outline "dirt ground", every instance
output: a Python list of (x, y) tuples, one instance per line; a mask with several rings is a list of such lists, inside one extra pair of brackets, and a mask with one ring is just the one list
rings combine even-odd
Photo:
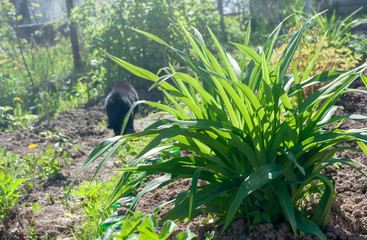
[[(32, 131), (18, 130), (11, 132), (0, 132), (0, 145), (10, 151), (25, 155), (31, 151), (27, 146), (31, 144), (37, 144), (38, 149), (47, 144), (45, 137), (38, 135), (42, 131), (49, 130), (53, 132), (63, 130), (65, 135), (70, 136), (72, 145), (80, 145), (80, 149), (71, 153), (72, 160), (71, 164), (64, 164), (58, 178), (50, 179), (45, 182), (40, 182), (38, 187), (21, 198), (19, 203), (30, 202), (39, 202), (44, 208), (36, 214), (32, 221), (32, 209), (28, 206), (19, 206), (12, 209), (9, 214), (9, 219), (0, 223), (0, 239), (28, 239), (28, 233), (31, 222), (35, 225), (35, 233), (42, 239), (74, 239), (69, 229), (78, 224), (81, 218), (69, 218), (64, 214), (65, 210), (60, 200), (63, 196), (63, 189), (70, 184), (91, 150), (102, 140), (113, 135), (112, 131), (104, 128), (99, 122), (108, 120), (104, 113), (102, 104), (89, 104), (62, 113), (51, 120), (50, 124), (38, 124)], [(367, 239), (367, 179), (349, 167), (342, 166), (339, 170), (334, 167), (327, 167), (326, 172), (336, 180), (337, 198), (332, 207), (328, 224), (324, 232), (328, 239)], [(204, 239), (203, 234), (207, 231), (216, 231), (215, 238), (231, 240), (240, 239), (294, 239), (290, 231), (285, 225), (275, 226), (268, 224), (260, 225), (250, 233), (246, 233), (244, 220), (240, 220), (236, 222), (222, 234), (211, 225), (202, 226), (201, 223), (206, 219), (202, 217), (189, 223), (181, 224), (176, 231), (184, 231), (188, 227), (197, 234), (199, 239)], [(163, 201), (174, 198), (176, 194), (188, 188), (190, 183), (186, 181), (162, 191), (154, 196), (149, 192), (142, 200), (137, 210), (142, 210), (146, 212), (150, 212)], [(345, 108), (338, 113), (354, 113), (365, 114), (367, 110), (366, 96), (359, 94), (348, 94), (337, 103)], [(155, 120), (148, 116), (146, 117), (138, 117), (135, 121), (135, 130), (140, 131), (149, 123)], [(367, 165), (367, 157), (359, 152), (347, 152), (339, 155), (350, 157)], [(358, 128), (367, 126), (367, 121), (355, 121), (351, 120), (342, 124), (342, 128)], [(96, 162), (79, 176), (77, 183), (84, 179), (89, 179), (96, 168)], [(113, 162), (109, 161), (99, 177), (103, 178), (109, 168), (114, 168)], [(299, 239), (318, 239), (312, 235), (304, 235)], [(359, 82), (355, 87), (365, 88)], [(45, 198), (48, 193), (49, 199)]]

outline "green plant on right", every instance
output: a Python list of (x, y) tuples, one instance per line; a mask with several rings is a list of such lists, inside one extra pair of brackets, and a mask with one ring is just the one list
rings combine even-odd
[[(338, 46), (328, 38), (328, 34), (324, 34), (319, 27), (315, 26), (304, 35), (294, 55), (294, 62), (301, 82), (308, 79), (309, 77), (326, 71), (338, 69), (339, 70), (349, 70), (357, 66), (362, 61), (362, 54), (353, 51), (348, 47), (342, 45)], [(270, 65), (273, 67), (278, 63), (281, 58), (283, 53), (289, 44), (288, 43), (293, 35), (298, 31), (294, 30), (300, 27), (294, 27), (289, 30), (290, 35), (288, 40), (278, 48), (275, 49), (270, 61)], [(326, 81), (322, 84), (316, 84), (304, 89), (304, 93), (308, 96), (312, 94), (316, 89), (326, 84)], [(293, 65), (289, 65), (286, 74), (293, 74)]]
[(353, 49), (364, 43), (366, 39), (361, 40), (350, 45), (352, 39), (357, 39), (360, 37), (353, 35), (351, 30), (359, 26), (367, 23), (367, 19), (355, 18), (355, 15), (363, 8), (361, 7), (347, 16), (348, 17), (337, 16), (335, 11), (335, 9), (331, 15), (322, 15), (317, 19), (318, 25), (322, 28), (324, 32), (327, 32), (327, 38), (337, 47), (343, 47), (347, 46)]
[[(328, 37), (323, 37), (322, 31), (316, 26), (309, 30), (309, 31), (303, 38), (297, 50), (294, 55), (294, 60), (299, 73), (303, 74), (312, 62), (312, 68), (310, 69), (309, 76), (313, 76), (325, 71), (338, 69), (339, 70), (349, 70), (357, 66), (362, 61), (362, 54), (354, 52), (349, 47), (345, 46), (336, 47)], [(278, 48), (274, 50), (271, 61), (273, 67), (280, 59), (288, 44), (284, 43)], [(290, 65), (287, 70), (287, 74), (292, 74), (294, 69)], [(292, 35), (297, 32), (293, 29), (289, 29)], [(305, 76), (303, 80), (307, 80), (308, 76)], [(322, 47), (322, 50), (317, 50)]]
[(22, 195), (19, 192), (19, 187), (20, 189), (22, 183), (26, 181), (26, 179), (20, 178), (15, 178), (13, 174), (8, 173), (5, 171), (0, 169), (0, 219), (2, 220), (6, 218), (6, 211), (11, 208), (14, 207), (18, 200)]
[[(129, 210), (134, 211), (140, 198), (147, 193), (184, 179), (191, 179), (191, 185), (187, 190), (180, 193), (173, 200), (174, 206), (165, 214), (160, 223), (170, 219), (180, 221), (189, 220), (203, 213), (209, 213), (216, 216), (217, 224), (223, 225), (223, 232), (235, 219), (246, 218), (249, 229), (261, 222), (281, 223), (286, 221), (296, 236), (299, 232), (316, 234), (322, 240), (326, 239), (321, 230), (325, 228), (335, 193), (335, 184), (333, 179), (322, 172), (325, 167), (339, 163), (348, 165), (354, 168), (366, 166), (352, 159), (336, 157), (336, 152), (355, 148), (338, 144), (354, 142), (367, 154), (367, 137), (365, 129), (341, 129), (339, 124), (349, 119), (367, 119), (362, 115), (335, 115), (337, 109), (336, 102), (346, 92), (367, 92), (349, 88), (353, 81), (360, 77), (367, 84), (367, 77), (361, 75), (367, 68), (367, 63), (348, 71), (325, 71), (300, 82), (297, 65), (292, 63), (293, 75), (286, 75), (288, 67), (294, 60), (294, 55), (303, 35), (315, 22), (318, 15), (309, 19), (293, 36), (275, 66), (270, 66), (270, 60), (282, 23), (272, 33), (263, 47), (256, 52), (245, 45), (232, 43), (252, 61), (242, 68), (235, 59), (222, 48), (214, 34), (209, 30), (213, 42), (217, 49), (217, 58), (210, 52), (200, 32), (195, 29), (193, 34), (182, 28), (182, 32), (191, 44), (190, 53), (184, 53), (171, 46), (158, 37), (142, 31), (138, 32), (162, 44), (180, 56), (192, 70), (194, 75), (178, 72), (171, 66), (164, 69), (166, 75), (160, 76), (108, 54), (111, 59), (132, 73), (153, 82), (152, 87), (159, 87), (172, 104), (168, 106), (160, 103), (141, 101), (134, 104), (143, 103), (160, 108), (169, 114), (175, 119), (162, 119), (152, 124), (141, 132), (107, 139), (98, 144), (86, 160), (78, 174), (103, 155), (94, 176), (98, 174), (104, 164), (120, 146), (138, 137), (148, 137), (152, 140), (147, 145), (126, 168), (121, 169), (123, 173), (111, 197), (111, 203), (130, 193), (130, 189), (149, 177), (164, 173), (150, 180), (137, 195)], [(187, 150), (193, 155), (177, 156), (152, 166), (138, 166), (142, 159), (167, 149)], [(301, 92), (306, 86), (329, 82), (306, 98)], [(143, 172), (138, 178), (128, 182), (130, 176), (137, 171)], [(312, 204), (305, 204), (316, 193), (319, 201)], [(307, 77), (312, 65), (312, 60), (309, 67), (302, 75)], [(169, 77), (173, 83), (165, 81)], [(127, 125), (127, 115), (123, 127)]]

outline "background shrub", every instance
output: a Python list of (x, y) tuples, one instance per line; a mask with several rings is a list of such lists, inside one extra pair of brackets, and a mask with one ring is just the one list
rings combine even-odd
[[(169, 59), (172, 65), (180, 64), (178, 58), (172, 59), (172, 55), (167, 54), (166, 48), (155, 42), (135, 33), (134, 28), (160, 35), (166, 42), (173, 43), (178, 46), (184, 46), (184, 39), (182, 35), (179, 31), (175, 31), (179, 26), (178, 21), (184, 25), (191, 25), (196, 26), (200, 29), (208, 25), (217, 30), (219, 22), (219, 16), (212, 1), (208, 0), (181, 0), (167, 1), (163, 0), (153, 1), (146, 0), (134, 1), (124, 1), (118, 0), (114, 1), (110, 4), (105, 2), (97, 3), (91, 0), (87, 0), (84, 4), (76, 8), (73, 14), (74, 20), (79, 23), (82, 31), (83, 37), (89, 52), (92, 53), (92, 58), (100, 60), (102, 65), (106, 70), (103, 77), (109, 87), (113, 81), (130, 80), (131, 74), (118, 67), (115, 63), (110, 60), (101, 60), (105, 57), (100, 52), (95, 49), (102, 49), (115, 54), (117, 56), (151, 71), (156, 72), (162, 67), (167, 65)], [(136, 81), (135, 85), (145, 86), (147, 82)]]
[[(306, 79), (311, 76), (330, 70), (349, 70), (357, 66), (362, 61), (362, 54), (355, 52), (346, 46), (338, 45), (337, 42), (329, 41), (328, 35), (323, 39), (324, 32), (318, 27), (316, 26), (311, 29), (303, 36), (299, 46), (294, 55), (294, 60), (295, 66), (298, 71), (301, 81)], [(286, 43), (284, 43), (279, 47), (275, 49), (270, 62), (271, 66), (275, 66), (281, 58), (291, 38), (296, 32), (294, 27), (289, 30), (289, 36)], [(318, 88), (322, 86), (322, 84), (318, 84), (304, 89), (304, 93), (309, 96)], [(290, 65), (287, 70), (287, 74), (293, 74), (293, 66)], [(315, 53), (317, 54), (317, 58), (315, 58)], [(306, 72), (307, 70), (307, 75), (303, 76)], [(312, 65), (311, 69), (308, 68)]]

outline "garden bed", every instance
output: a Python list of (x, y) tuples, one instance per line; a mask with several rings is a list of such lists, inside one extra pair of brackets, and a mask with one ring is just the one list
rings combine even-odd
[[(106, 118), (101, 104), (82, 106), (78, 109), (69, 110), (52, 119), (49, 125), (41, 124), (30, 131), (21, 130), (5, 133), (0, 133), (0, 146), (6, 147), (7, 151), (20, 153), (24, 155), (46, 146), (47, 140), (38, 133), (47, 130), (54, 132), (63, 129), (63, 134), (70, 137), (71, 148), (80, 145), (79, 150), (70, 150), (72, 161), (70, 165), (64, 163), (58, 177), (51, 178), (46, 181), (39, 181), (35, 183), (35, 187), (21, 198), (19, 203), (38, 202), (44, 208), (33, 216), (32, 209), (28, 204), (11, 209), (9, 213), (9, 219), (0, 223), (0, 239), (28, 239), (29, 227), (32, 223), (35, 230), (34, 234), (41, 239), (74, 239), (71, 231), (76, 225), (80, 225), (81, 216), (68, 217), (64, 214), (65, 210), (61, 201), (65, 187), (70, 186), (71, 182), (89, 153), (101, 140), (112, 136), (112, 132), (104, 128), (99, 122)], [(327, 167), (326, 172), (335, 179), (336, 183), (337, 198), (333, 205), (329, 219), (329, 223), (324, 231), (327, 239), (367, 239), (367, 179), (349, 167), (343, 166), (338, 169), (334, 167)], [(203, 234), (208, 231), (216, 231), (215, 236), (219, 239), (294, 239), (290, 231), (285, 225), (275, 226), (268, 224), (258, 226), (254, 231), (248, 234), (245, 221), (239, 219), (221, 235), (220, 230), (209, 224), (204, 227), (201, 223), (207, 218), (201, 217), (189, 223), (180, 224), (176, 232), (185, 231), (187, 227), (198, 235), (200, 239), (204, 239)], [(162, 201), (174, 198), (176, 193), (188, 188), (189, 182), (182, 182), (156, 194), (148, 193), (140, 202), (138, 210), (152, 212)], [(349, 94), (342, 97), (338, 104), (345, 108), (339, 112), (366, 114), (367, 110), (366, 96), (361, 94)], [(135, 122), (135, 129), (139, 131), (156, 119), (156, 117), (139, 117)], [(342, 154), (367, 165), (367, 157), (361, 152), (349, 151)], [(366, 127), (367, 121), (357, 121), (351, 120), (343, 123), (342, 128), (352, 129)], [(94, 163), (92, 167), (82, 173), (78, 180), (89, 179), (98, 163)], [(115, 165), (111, 160), (99, 176), (103, 179), (109, 171), (113, 171)], [(318, 239), (313, 235), (305, 235), (300, 239)], [(27, 147), (32, 144), (37, 144), (37, 148), (31, 149)], [(364, 88), (359, 80), (359, 87)]]

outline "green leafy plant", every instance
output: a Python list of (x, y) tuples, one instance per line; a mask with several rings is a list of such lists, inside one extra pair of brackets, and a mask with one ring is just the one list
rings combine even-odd
[(39, 118), (35, 115), (28, 114), (22, 115), (11, 114), (14, 113), (15, 111), (13, 107), (7, 106), (1, 107), (0, 105), (0, 130), (3, 131), (11, 131), (15, 129), (16, 128), (30, 128), (33, 122), (37, 120)]
[(39, 202), (29, 202), (30, 207), (31, 206), (33, 213), (36, 213), (44, 208), (45, 207), (41, 207)]
[(23, 165), (24, 169), (22, 169), (22, 173), (23, 171), (25, 175), (32, 174), (32, 178), (39, 178), (46, 179), (49, 177), (58, 177), (58, 173), (60, 169), (61, 165), (61, 161), (60, 157), (55, 154), (55, 152), (51, 145), (47, 147), (42, 149), (42, 153), (37, 153), (31, 154), (24, 156), (24, 160), (19, 164)]
[(327, 34), (328, 39), (337, 46), (340, 47), (347, 45), (351, 48), (354, 49), (359, 45), (366, 41), (365, 39), (362, 41), (356, 42), (353, 44), (347, 44), (353, 39), (358, 39), (358, 36), (351, 34), (351, 30), (363, 24), (367, 24), (367, 19), (355, 18), (355, 15), (363, 8), (361, 7), (347, 16), (348, 17), (337, 16), (335, 11), (335, 9), (331, 15), (321, 15), (317, 20), (319, 25)]
[(108, 206), (108, 196), (110, 193), (110, 189), (117, 183), (118, 179), (115, 177), (106, 183), (102, 183), (101, 181), (95, 181), (91, 182), (87, 181), (83, 181), (78, 187), (71, 192), (72, 199), (72, 203), (69, 201), (64, 201), (63, 204), (68, 211), (69, 212), (65, 214), (73, 219), (75, 213), (81, 211), (83, 214), (83, 222), (79, 225), (74, 226), (74, 233), (77, 239), (95, 239), (102, 234), (102, 230), (100, 226), (101, 220), (109, 218), (111, 214), (111, 208), (107, 208), (104, 206)]
[(14, 116), (10, 113), (13, 109), (13, 108), (9, 106), (1, 107), (0, 105), (0, 129), (1, 131), (10, 130), (10, 132), (13, 128), (14, 127), (18, 125), (18, 122), (16, 121)]
[[(303, 40), (295, 53), (294, 58), (297, 68), (300, 73), (304, 73), (313, 60), (313, 66), (309, 74), (312, 76), (325, 71), (338, 69), (339, 70), (348, 70), (357, 66), (362, 59), (362, 54), (354, 53), (350, 48), (343, 46), (336, 48), (327, 37), (324, 39), (318, 28), (314, 26), (303, 38)], [(271, 61), (271, 65), (274, 66), (280, 59), (288, 44), (286, 43), (274, 50)], [(292, 66), (289, 66), (287, 72), (290, 75), (293, 71)], [(316, 53), (317, 58), (313, 59)], [(317, 49), (322, 48), (322, 51)], [(305, 76), (305, 81), (308, 76)]]
[[(122, 240), (126, 239), (157, 240), (164, 240), (169, 238), (175, 230), (177, 226), (173, 221), (168, 220), (164, 222), (162, 228), (158, 232), (158, 221), (155, 215), (151, 214), (147, 215), (141, 212), (137, 212), (130, 215), (128, 215), (124, 220), (120, 221), (121, 225), (121, 229), (115, 232), (114, 231), (114, 226), (106, 231), (103, 236), (103, 239), (117, 239)], [(188, 240), (192, 239), (197, 235), (193, 234), (188, 228), (188, 231), (179, 233), (175, 239), (180, 240)]]
[(22, 196), (19, 192), (19, 188), (22, 183), (26, 181), (26, 179), (18, 178), (14, 178), (14, 175), (4, 172), (6, 171), (0, 170), (0, 219), (2, 219), (6, 218), (6, 210), (11, 209), (17, 203), (18, 199)]
[[(321, 230), (326, 226), (330, 209), (335, 193), (335, 185), (332, 178), (322, 173), (324, 167), (338, 163), (344, 164), (354, 167), (364, 165), (351, 159), (335, 157), (336, 152), (355, 148), (337, 145), (341, 143), (357, 142), (363, 151), (367, 152), (365, 129), (339, 129), (340, 123), (349, 119), (366, 119), (366, 115), (348, 115), (334, 116), (338, 107), (334, 105), (344, 92), (366, 92), (348, 87), (367, 68), (366, 64), (349, 71), (326, 71), (300, 82), (296, 65), (293, 63), (293, 75), (286, 74), (302, 36), (315, 22), (316, 16), (307, 21), (293, 36), (274, 68), (269, 65), (274, 45), (277, 39), (281, 25), (275, 29), (261, 50), (256, 52), (244, 45), (233, 43), (240, 51), (252, 59), (246, 67), (240, 68), (236, 60), (222, 48), (213, 33), (209, 30), (218, 52), (218, 59), (208, 50), (200, 33), (194, 29), (194, 36), (183, 27), (182, 31), (191, 44), (190, 56), (172, 47), (156, 36), (141, 31), (137, 31), (164, 45), (178, 54), (194, 72), (194, 76), (175, 71), (173, 67), (164, 69), (167, 74), (160, 77), (153, 73), (110, 55), (111, 59), (134, 74), (154, 82), (153, 87), (159, 86), (172, 103), (172, 107), (152, 102), (142, 102), (162, 109), (174, 117), (174, 120), (166, 119), (157, 121), (141, 132), (107, 139), (98, 144), (89, 156), (80, 171), (105, 153), (94, 176), (98, 173), (103, 165), (119, 146), (137, 137), (150, 137), (151, 141), (147, 145), (126, 168), (120, 170), (124, 172), (111, 197), (113, 202), (120, 197), (126, 195), (132, 187), (140, 182), (146, 177), (162, 172), (167, 173), (150, 181), (136, 196), (129, 210), (134, 210), (139, 200), (145, 193), (186, 178), (191, 179), (191, 185), (189, 189), (177, 195), (173, 208), (160, 220), (160, 224), (169, 219), (182, 221), (193, 218), (205, 212), (215, 215), (225, 231), (234, 219), (245, 218), (250, 226), (264, 220), (274, 224), (287, 221), (296, 236), (299, 231), (316, 234), (320, 239), (326, 239)], [(192, 156), (175, 157), (162, 163), (150, 166), (136, 166), (142, 159), (165, 149), (178, 149), (192, 152)], [(302, 95), (302, 89), (307, 86), (330, 81), (307, 98)], [(319, 194), (319, 201), (313, 205), (304, 206), (305, 200), (314, 194)], [(128, 183), (129, 176), (136, 171), (144, 171), (140, 177)], [(167, 139), (173, 140), (178, 143), (164, 145)], [(169, 78), (173, 80), (173, 85), (164, 80)], [(363, 81), (367, 82), (367, 78), (362, 76)], [(204, 184), (198, 184), (200, 179)], [(307, 187), (314, 183), (312, 188)]]
[[(15, 153), (7, 152), (5, 148), (0, 148), (0, 167), (7, 169), (8, 172), (13, 174), (17, 177), (25, 178), (31, 180), (37, 178), (46, 179), (50, 177), (57, 177), (63, 160), (67, 163), (70, 162), (69, 152), (62, 150), (53, 148), (52, 145), (49, 145), (38, 152), (31, 153), (23, 157)], [(38, 145), (32, 144), (28, 147), (32, 149)]]
[[(338, 69), (339, 70), (349, 70), (357, 66), (362, 59), (362, 55), (352, 51), (349, 47), (343, 46), (337, 46), (329, 40), (327, 34), (322, 33), (321, 29), (315, 26), (306, 33), (302, 38), (298, 48), (294, 55), (294, 61), (301, 82), (309, 77), (326, 71)], [(283, 45), (275, 49), (269, 64), (273, 67), (277, 64), (288, 45), (286, 42)], [(323, 83), (304, 88), (304, 93), (308, 96), (312, 94), (316, 89), (326, 84), (326, 82)], [(293, 66), (290, 65), (287, 70), (287, 74), (293, 74)], [(289, 30), (291, 36), (296, 32), (297, 26)], [(291, 37), (287, 40), (290, 41)]]
[[(31, 122), (35, 120), (31, 114), (36, 114), (40, 117), (52, 116), (56, 113), (70, 108), (76, 106), (89, 100), (87, 93), (87, 88), (77, 83), (78, 76), (69, 77), (73, 74), (73, 58), (69, 40), (62, 36), (61, 32), (57, 32), (54, 39), (50, 39), (52, 46), (48, 41), (39, 42), (34, 39), (27, 40), (16, 35), (16, 21), (21, 19), (17, 12), (13, 3), (9, 0), (5, 0), (0, 2), (0, 32), (2, 32), (0, 58), (0, 106), (12, 106), (14, 111), (14, 115), (18, 117), (23, 127), (29, 127)], [(102, 87), (96, 85), (91, 87), (90, 95), (93, 96), (99, 95), (102, 91)], [(43, 29), (39, 29), (30, 38), (36, 37), (40, 40), (44, 34)], [(31, 13), (36, 13), (35, 8), (41, 7), (35, 3), (28, 6)], [(39, 15), (31, 17), (33, 21), (37, 21)], [(15, 97), (20, 100), (14, 102)], [(56, 25), (53, 29), (57, 29)], [(92, 75), (90, 78), (94, 79)]]
[[(41, 206), (39, 202), (30, 202), (28, 203), (31, 206), (33, 214), (32, 213), (32, 218), (30, 223), (28, 236), (28, 240), (38, 239), (38, 237), (35, 231), (36, 222), (34, 221), (35, 215), (38, 211), (40, 211), (45, 208)], [(22, 204), (25, 205), (27, 204), (27, 203)]]
[(63, 130), (58, 131), (54, 132), (54, 133), (48, 130), (44, 131), (39, 133), (39, 134), (45, 137), (48, 144), (52, 145), (56, 148), (57, 148), (60, 153), (60, 151), (62, 152), (66, 147), (71, 146), (73, 146), (69, 143), (70, 137), (66, 135), (65, 135)]

